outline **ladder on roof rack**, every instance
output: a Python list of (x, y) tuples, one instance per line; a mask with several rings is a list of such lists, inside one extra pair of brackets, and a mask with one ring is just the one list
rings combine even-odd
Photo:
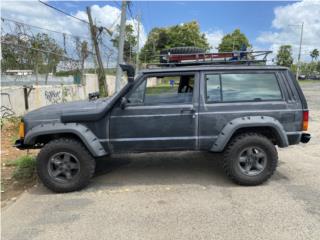
[[(152, 64), (148, 64), (147, 67), (153, 66), (162, 67), (187, 66), (198, 65), (233, 64), (265, 64), (267, 60), (267, 56), (273, 51), (235, 51), (231, 52), (211, 53), (202, 53), (180, 54), (169, 54), (171, 53), (160, 55), (160, 63)], [(255, 59), (260, 58), (262, 59)]]

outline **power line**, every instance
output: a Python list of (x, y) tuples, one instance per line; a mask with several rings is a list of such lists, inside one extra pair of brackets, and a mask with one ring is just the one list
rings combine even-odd
[(39, 1), (39, 2), (46, 6), (55, 10), (68, 16), (78, 20), (87, 24), (88, 24), (90, 23), (84, 20), (74, 16), (62, 10), (55, 7), (44, 2), (40, 0)]
[(60, 32), (58, 31), (45, 28), (33, 25), (25, 23), (10, 19), (6, 18), (2, 18), (1, 16), (1, 20), (4, 21), (14, 22), (15, 23), (20, 24), (31, 27), (36, 28), (43, 30), (50, 31), (48, 32), (53, 32), (55, 33), (68, 35), (74, 37), (86, 39), (90, 40), (90, 38), (83, 36), (75, 35), (68, 33), (64, 32)]

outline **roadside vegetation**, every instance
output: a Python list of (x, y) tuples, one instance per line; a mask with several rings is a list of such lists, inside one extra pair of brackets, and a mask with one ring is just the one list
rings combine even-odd
[(25, 190), (32, 186), (36, 183), (35, 164), (35, 158), (37, 151), (35, 150), (27, 151), (23, 151), (16, 149), (13, 145), (15, 141), (18, 137), (18, 128), (21, 117), (13, 117), (11, 118), (1, 119), (1, 206), (5, 206), (8, 200), (13, 200), (21, 193)]
[(36, 165), (35, 157), (30, 155), (24, 155), (8, 163), (10, 166), (14, 166), (15, 168), (12, 175), (14, 179), (23, 181), (28, 180), (30, 180), (35, 177), (35, 163)]

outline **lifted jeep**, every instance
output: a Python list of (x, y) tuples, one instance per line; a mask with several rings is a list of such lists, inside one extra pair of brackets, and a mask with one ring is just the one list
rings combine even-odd
[(138, 73), (134, 80), (134, 69), (128, 65), (122, 66), (129, 76), (127, 85), (119, 92), (110, 98), (103, 98), (90, 101), (80, 101), (49, 106), (27, 113), (20, 124), (20, 139), (15, 143), (19, 149), (42, 148), (37, 157), (37, 172), (44, 185), (56, 192), (68, 192), (82, 189), (88, 184), (95, 171), (95, 158), (123, 152), (171, 151), (175, 150), (182, 151), (188, 150), (216, 152), (223, 152), (224, 158), (222, 163), (227, 176), (237, 184), (246, 185), (258, 185), (270, 178), (277, 166), (278, 159), (276, 146), (283, 148), (300, 142), (307, 143), (311, 136), (305, 132), (308, 127), (308, 109), (306, 100), (296, 80), (287, 68), (277, 66), (233, 64), (221, 64), (217, 65), (207, 64), (190, 65), (190, 66), (163, 67), (144, 70)]

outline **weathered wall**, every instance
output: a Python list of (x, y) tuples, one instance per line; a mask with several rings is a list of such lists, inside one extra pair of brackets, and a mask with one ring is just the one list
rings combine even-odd
[[(1, 117), (6, 118), (14, 116), (19, 116), (23, 115), (27, 112), (47, 105), (72, 101), (79, 100), (88, 99), (88, 94), (90, 93), (99, 91), (98, 78), (96, 74), (85, 74), (84, 85), (68, 84), (46, 85), (34, 85), (28, 97), (28, 103), (29, 107), (26, 111), (25, 103), (24, 90), (24, 86), (1, 86)], [(106, 76), (108, 87), (108, 95), (110, 96), (114, 94), (115, 90), (115, 76), (108, 75)], [(156, 85), (160, 81), (156, 78), (152, 78), (148, 80), (148, 86), (152, 86)], [(126, 83), (126, 80), (123, 78), (122, 85), (123, 87)]]
[[(29, 95), (28, 98), (29, 111), (48, 105), (56, 103), (66, 102), (76, 100), (84, 99), (88, 96), (85, 93), (85, 87), (80, 85), (48, 85), (44, 86), (34, 86)], [(1, 92), (1, 116), (5, 118), (5, 117), (16, 116), (20, 116), (26, 113), (25, 103), (24, 92), (23, 86), (13, 86), (9, 87), (2, 87)]]
[[(71, 101), (87, 99), (89, 93), (99, 91), (98, 84), (97, 76), (94, 74), (85, 74), (84, 85), (69, 84), (47, 85), (34, 85), (28, 97), (28, 103), (29, 107), (27, 111), (25, 105), (24, 90), (24, 86), (1, 86), (1, 117), (6, 118), (14, 116), (19, 116), (23, 115), (27, 112), (47, 105)], [(112, 81), (111, 76), (107, 76), (108, 81)]]

